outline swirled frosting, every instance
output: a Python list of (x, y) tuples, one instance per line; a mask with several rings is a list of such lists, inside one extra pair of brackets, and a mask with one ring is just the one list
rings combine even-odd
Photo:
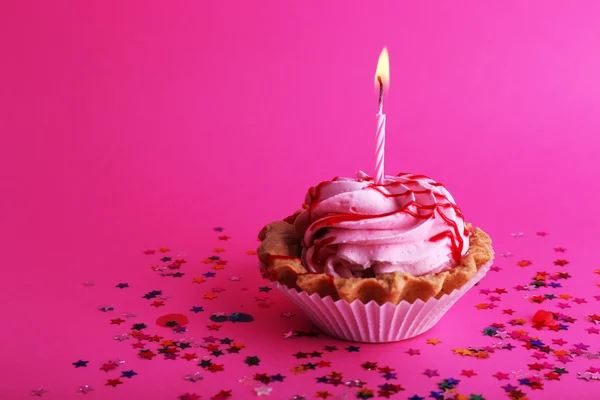
[(294, 230), (302, 239), (304, 265), (312, 272), (344, 277), (367, 277), (400, 270), (415, 276), (444, 271), (454, 266), (468, 250), (468, 232), (462, 215), (449, 192), (442, 185), (423, 175), (402, 173), (396, 176), (386, 176), (383, 184), (377, 186), (367, 174), (359, 172), (356, 179), (338, 178), (323, 182), (309, 189), (305, 200), (306, 206), (294, 221)]

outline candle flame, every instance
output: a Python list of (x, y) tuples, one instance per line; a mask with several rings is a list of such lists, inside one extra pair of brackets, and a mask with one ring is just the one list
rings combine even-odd
[(386, 91), (389, 87), (390, 80), (389, 67), (389, 56), (388, 51), (386, 47), (384, 47), (380, 55), (377, 66), (375, 77), (375, 85), (378, 90), (380, 85), (379, 81), (380, 79)]

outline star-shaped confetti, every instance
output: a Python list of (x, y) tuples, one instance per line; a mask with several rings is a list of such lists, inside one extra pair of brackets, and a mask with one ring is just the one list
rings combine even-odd
[(259, 357), (255, 356), (249, 356), (243, 361), (249, 366), (258, 366), (260, 363), (260, 361)]
[(110, 386), (115, 387), (123, 383), (124, 382), (121, 382), (120, 378), (115, 378), (117, 379), (108, 379), (106, 383), (105, 382), (105, 386)]
[(462, 370), (461, 373), (462, 376), (466, 376), (466, 377), (470, 378), (477, 375), (473, 370)]
[(508, 380), (509, 378), (509, 374), (504, 373), (500, 372), (496, 372), (496, 373), (492, 375), (494, 377), (499, 380)]
[(432, 377), (439, 376), (439, 374), (437, 370), (426, 369), (422, 374), (430, 378)]
[(131, 370), (121, 371), (121, 377), (128, 378), (130, 379), (134, 376), (138, 374), (135, 371)]
[(95, 389), (88, 385), (81, 385), (83, 386), (79, 386), (77, 390), (78, 393), (81, 393), (85, 395), (93, 391)]
[(273, 389), (264, 385), (259, 387), (254, 388), (254, 390), (257, 396), (266, 396), (270, 395)]
[(409, 348), (409, 350), (405, 352), (411, 356), (418, 355), (420, 355), (420, 349), (415, 349)]
[(517, 266), (523, 267), (527, 267), (533, 264), (532, 263), (530, 260), (521, 260), (517, 262)]
[(198, 395), (194, 393), (184, 393), (178, 397), (178, 400), (198, 400), (202, 398)]
[(34, 389), (31, 390), (31, 395), (37, 397), (41, 397), (45, 394), (48, 393), (48, 390), (47, 390), (42, 387)]
[(86, 367), (89, 361), (79, 360), (78, 361), (71, 363), (76, 367), (74, 368)]

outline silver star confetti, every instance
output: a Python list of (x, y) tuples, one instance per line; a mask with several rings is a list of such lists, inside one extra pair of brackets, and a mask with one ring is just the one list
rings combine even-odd
[(126, 312), (128, 313), (123, 313), (122, 316), (127, 319), (134, 318), (138, 317), (137, 316), (137, 313), (133, 312)]
[(254, 388), (254, 392), (255, 391), (257, 396), (269, 396), (273, 389), (264, 385), (259, 387)]
[(585, 372), (583, 373), (579, 372), (578, 371), (577, 376), (578, 379), (582, 379), (588, 381), (591, 379), (591, 375), (593, 375), (589, 372)]
[(47, 390), (42, 387), (36, 389), (32, 389), (31, 394), (33, 396), (42, 397), (44, 394), (48, 392)]
[(129, 335), (125, 333), (126, 334), (118, 334), (112, 339), (116, 340), (121, 341), (121, 342), (129, 339), (130, 338)]
[(528, 377), (527, 376), (527, 374), (521, 370), (516, 370), (518, 371), (512, 371), (512, 373), (515, 377), (516, 379), (520, 379)]
[(354, 379), (356, 380), (353, 380), (345, 382), (345, 385), (349, 387), (355, 387), (362, 388), (365, 383), (359, 379)]
[(505, 339), (509, 336), (507, 332), (505, 331), (498, 331), (495, 336), (501, 338), (501, 339)]
[(247, 385), (253, 382), (253, 380), (246, 376), (244, 376), (244, 377), (238, 380), (238, 382), (244, 385)]
[(84, 281), (83, 284), (85, 287), (91, 287), (95, 286), (95, 282), (93, 281)]
[(184, 379), (193, 383), (203, 379), (203, 378), (200, 373), (201, 372), (194, 372), (196, 373), (186, 375)]
[(115, 310), (114, 309), (114, 305), (110, 304), (112, 305), (103, 305), (99, 306), (98, 310), (103, 312), (107, 312)]
[(94, 391), (94, 390), (91, 386), (87, 385), (82, 385), (84, 386), (79, 386), (77, 390), (78, 393), (87, 394), (90, 392)]
[(589, 359), (596, 359), (600, 358), (600, 351), (596, 353), (588, 352), (586, 356)]

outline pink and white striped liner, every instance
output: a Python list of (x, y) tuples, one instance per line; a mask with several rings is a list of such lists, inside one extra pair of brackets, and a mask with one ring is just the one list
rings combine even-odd
[(276, 282), (276, 286), (300, 308), (320, 330), (331, 336), (354, 342), (376, 343), (393, 342), (407, 339), (420, 335), (433, 327), (457, 300), (483, 278), (493, 263), (493, 259), (483, 266), (479, 270), (463, 287), (437, 299), (433, 298), (425, 302), (418, 300), (412, 304), (404, 301), (396, 305), (388, 303), (381, 306), (372, 301), (367, 304), (357, 301), (350, 303), (343, 300), (333, 301), (330, 296), (322, 298), (316, 294), (308, 295), (305, 291), (300, 292), (295, 289), (291, 289)]

